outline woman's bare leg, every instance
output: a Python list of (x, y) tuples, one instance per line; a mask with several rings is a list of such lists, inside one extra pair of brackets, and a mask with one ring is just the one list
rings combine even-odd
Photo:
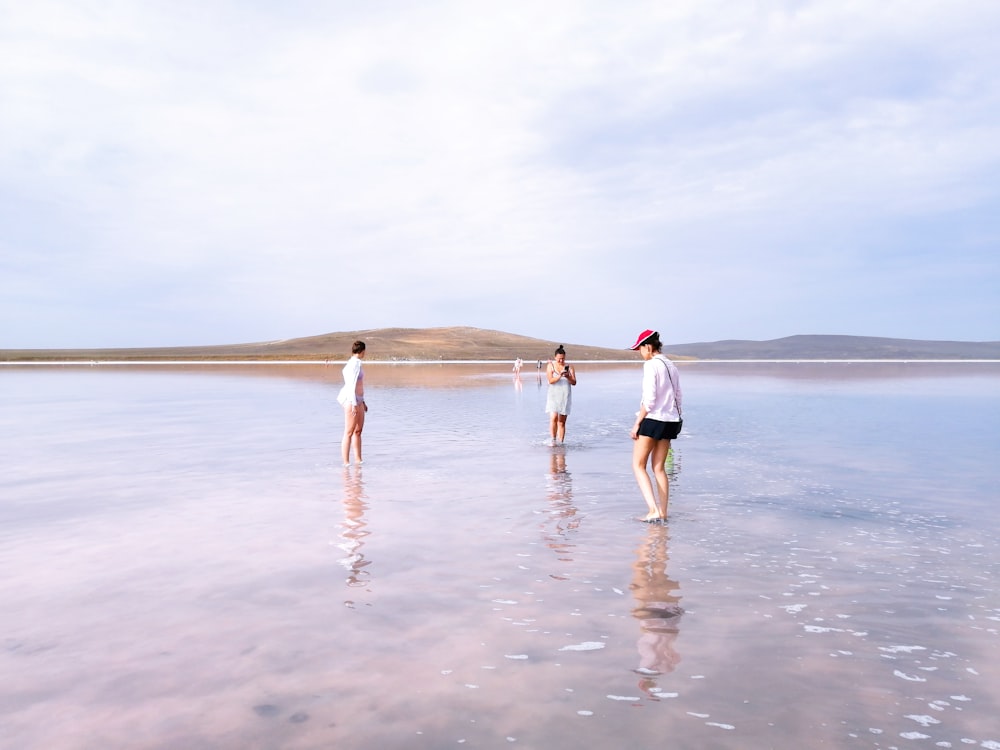
[(365, 421), (366, 409), (362, 403), (358, 408), (353, 440), (356, 463), (360, 464), (363, 462), (362, 455), (362, 433)]
[(640, 435), (634, 441), (632, 468), (642, 495), (648, 507), (648, 512), (643, 520), (653, 520), (661, 517), (655, 499), (652, 483), (646, 468), (649, 457), (653, 451), (656, 441), (649, 437)]
[(341, 447), (342, 461), (345, 466), (350, 463), (350, 451), (354, 436), (356, 432), (359, 419), (363, 420), (363, 406), (353, 406), (349, 404), (344, 407), (345, 413), (345, 427)]
[(666, 472), (665, 463), (671, 444), (670, 440), (661, 440), (655, 442), (652, 452), (653, 473), (655, 478), (658, 491), (660, 517), (665, 519), (667, 514), (667, 509), (669, 498), (669, 478)]
[(555, 442), (557, 438), (559, 413), (554, 411), (550, 413), (550, 435), (553, 442)]
[(558, 434), (557, 437), (560, 442), (565, 442), (565, 437), (566, 423), (567, 415), (557, 415), (558, 426), (557, 427)]

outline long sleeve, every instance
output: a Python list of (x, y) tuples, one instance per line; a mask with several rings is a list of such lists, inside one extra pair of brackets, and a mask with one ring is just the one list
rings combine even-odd
[(657, 386), (656, 369), (652, 359), (644, 363), (643, 370), (642, 389), (641, 404), (647, 413), (652, 412), (656, 398), (657, 390)]
[(345, 365), (343, 369), (344, 385), (338, 396), (338, 402), (344, 406), (351, 405), (356, 407), (358, 403), (357, 392), (357, 382), (360, 376), (361, 370), (361, 359), (353, 355)]

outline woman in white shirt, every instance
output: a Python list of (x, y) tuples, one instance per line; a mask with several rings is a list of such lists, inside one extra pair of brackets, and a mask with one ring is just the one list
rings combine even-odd
[(344, 466), (349, 466), (352, 444), (357, 464), (362, 464), (362, 432), (368, 407), (364, 399), (364, 375), (362, 367), (366, 347), (364, 342), (359, 340), (352, 345), (352, 356), (345, 365), (343, 369), (344, 385), (337, 398), (345, 413), (345, 428), (342, 443), (342, 458)]
[[(630, 349), (638, 350), (644, 361), (641, 402), (636, 421), (631, 431), (633, 441), (633, 471), (649, 511), (642, 520), (647, 522), (665, 521), (669, 496), (669, 479), (666, 472), (665, 463), (673, 439), (677, 437), (682, 427), (680, 381), (676, 367), (662, 352), (662, 344), (656, 331), (644, 330)], [(659, 499), (659, 504), (646, 468), (651, 456)]]

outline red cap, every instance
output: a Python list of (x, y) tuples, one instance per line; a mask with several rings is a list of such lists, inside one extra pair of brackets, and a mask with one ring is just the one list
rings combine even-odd
[(632, 350), (636, 350), (642, 345), (651, 337), (657, 333), (650, 329), (648, 329), (641, 332), (638, 336), (635, 343), (629, 347)]

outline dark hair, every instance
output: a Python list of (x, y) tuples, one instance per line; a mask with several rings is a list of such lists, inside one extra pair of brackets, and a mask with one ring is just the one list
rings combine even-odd
[(366, 344), (362, 341), (358, 340), (353, 343), (351, 350), (352, 354), (358, 354), (366, 350)]
[(642, 342), (644, 343), (642, 344), (651, 346), (654, 352), (662, 352), (662, 343), (658, 332), (654, 332)]
[(566, 352), (562, 344), (561, 343), (555, 351), (555, 355), (557, 355), (561, 354), (565, 356)]

